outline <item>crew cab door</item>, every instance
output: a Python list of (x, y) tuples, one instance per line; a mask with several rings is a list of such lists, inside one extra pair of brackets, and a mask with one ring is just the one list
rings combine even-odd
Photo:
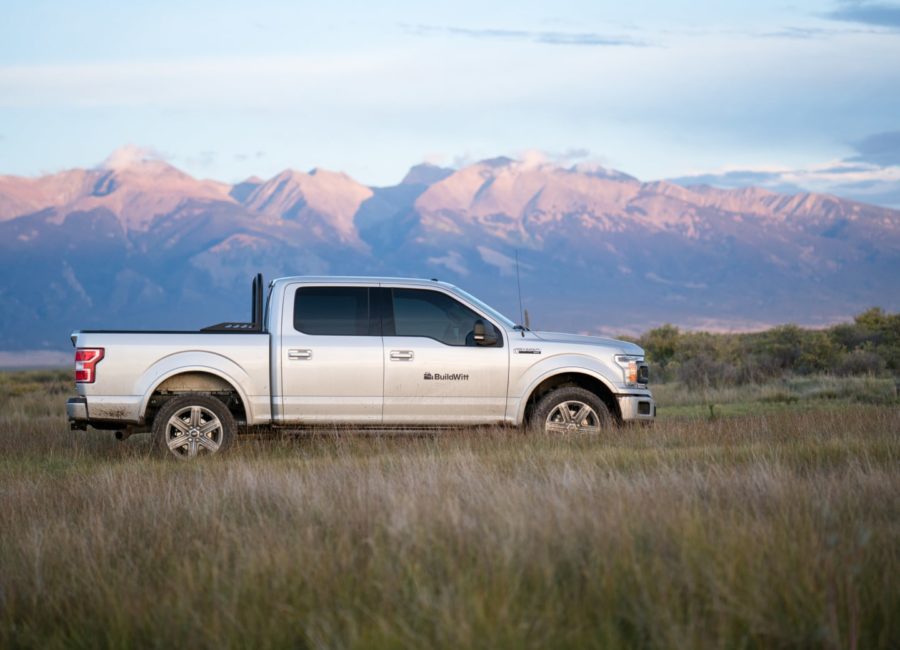
[[(444, 291), (415, 288), (385, 288), (381, 292), (382, 321), (384, 338), (384, 397), (383, 420), (385, 424), (484, 424), (502, 422), (505, 416), (509, 362), (508, 347), (500, 329), (485, 317)], [(492, 346), (477, 345), (474, 339), (475, 325), (480, 320), (498, 339)]]
[(372, 307), (378, 285), (304, 285), (288, 286), (282, 316), (280, 355), (280, 368), (282, 375), (282, 405), (283, 421), (287, 423), (380, 423), (382, 414), (383, 382), (383, 350), (380, 323)]

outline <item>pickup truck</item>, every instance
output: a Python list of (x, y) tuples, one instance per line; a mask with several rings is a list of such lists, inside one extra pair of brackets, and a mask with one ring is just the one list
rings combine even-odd
[(270, 281), (265, 302), (261, 274), (253, 282), (251, 323), (222, 323), (196, 331), (74, 331), (71, 336), (75, 351), (75, 380), (78, 396), (68, 399), (67, 413), (72, 429), (112, 429), (120, 439), (135, 433), (152, 432), (153, 447), (161, 454), (184, 459), (221, 452), (232, 444), (238, 432), (263, 427), (298, 429), (319, 425), (377, 429), (409, 429), (472, 425), (503, 425), (541, 430), (552, 434), (595, 433), (624, 422), (652, 422), (656, 415), (643, 350), (633, 343), (610, 339), (528, 330), (457, 287), (436, 280), (359, 277), (289, 277)]

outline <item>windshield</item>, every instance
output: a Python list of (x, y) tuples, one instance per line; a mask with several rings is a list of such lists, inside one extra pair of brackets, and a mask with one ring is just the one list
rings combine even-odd
[(468, 301), (493, 318), (501, 322), (506, 327), (511, 329), (517, 326), (515, 322), (505, 316), (482, 301), (463, 290), (454, 286), (452, 290)]

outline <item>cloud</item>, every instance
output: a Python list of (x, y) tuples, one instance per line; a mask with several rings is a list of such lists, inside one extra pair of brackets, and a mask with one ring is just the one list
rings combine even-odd
[(590, 157), (591, 153), (588, 149), (581, 147), (573, 147), (560, 151), (549, 151), (537, 149), (527, 149), (515, 152), (512, 158), (518, 161), (519, 164), (525, 167), (540, 167), (546, 165), (551, 165), (555, 167), (562, 167), (571, 166), (579, 163), (583, 163)]
[(882, 166), (900, 165), (900, 131), (892, 131), (872, 134), (852, 144), (858, 154), (847, 160), (854, 162), (866, 162)]
[(533, 271), (533, 266), (522, 262), (517, 262), (515, 258), (504, 254), (498, 251), (482, 245), (476, 247), (483, 262), (489, 265), (496, 267), (502, 276), (510, 276), (515, 275), (517, 263), (523, 270)]
[(446, 153), (435, 151), (427, 152), (422, 156), (423, 163), (438, 167), (444, 167), (449, 156)]
[(759, 35), (763, 37), (774, 38), (809, 39), (832, 35), (833, 31), (819, 28), (791, 27), (786, 27), (774, 31), (764, 32)]
[(428, 264), (439, 266), (443, 266), (449, 270), (461, 276), (467, 276), (469, 272), (462, 255), (457, 251), (450, 251), (446, 256), (440, 257), (431, 257), (426, 260)]
[(828, 162), (803, 168), (730, 169), (684, 176), (668, 180), (681, 185), (707, 185), (729, 189), (753, 186), (788, 194), (807, 192), (826, 193), (853, 200), (900, 209), (900, 165), (894, 164), (883, 165), (872, 162), (861, 161), (858, 157)]
[(259, 150), (252, 154), (240, 152), (233, 155), (234, 160), (241, 162), (244, 162), (253, 159), (259, 159), (263, 158), (267, 154), (263, 151)]
[(827, 38), (838, 36), (861, 34), (883, 33), (879, 30), (870, 28), (828, 28), (788, 26), (773, 31), (759, 32), (750, 31), (743, 34), (753, 37), (804, 40)]
[(540, 150), (530, 149), (522, 152), (518, 157), (518, 162), (521, 167), (526, 168), (539, 168), (547, 165), (550, 161), (548, 155)]
[(647, 279), (653, 282), (666, 285), (691, 289), (704, 289), (708, 288), (708, 285), (704, 283), (682, 282), (665, 278), (658, 275), (652, 272), (648, 272), (643, 276)]
[(472, 152), (467, 151), (460, 154), (454, 155), (450, 166), (453, 168), (460, 169), (476, 162), (478, 159)]
[(99, 167), (103, 169), (119, 169), (128, 167), (145, 162), (158, 161), (166, 161), (168, 157), (152, 147), (146, 147), (129, 144), (121, 147), (112, 152), (103, 162)]
[(900, 5), (876, 2), (870, 2), (863, 0), (851, 0), (840, 3), (839, 7), (823, 15), (827, 18), (838, 21), (851, 22), (890, 28), (900, 28)]
[(191, 108), (211, 105), (270, 107), (274, 104), (310, 105), (312, 97), (326, 97), (332, 105), (333, 97), (340, 89), (397, 68), (398, 54), (389, 52), (375, 55), (343, 54), (327, 57), (307, 55), (236, 57), (206, 57), (186, 58), (175, 63), (169, 59), (89, 62), (22, 64), (0, 64), (0, 108), (22, 108), (40, 106), (81, 108), (139, 106)]
[(400, 24), (401, 28), (408, 33), (416, 36), (445, 35), (456, 36), (477, 39), (487, 39), (517, 41), (526, 41), (540, 44), (586, 46), (616, 46), (647, 47), (648, 43), (625, 36), (616, 36), (603, 34), (595, 32), (572, 32), (521, 30), (492, 28), (467, 28), (451, 26), (439, 26), (419, 24), (414, 25)]
[(871, 134), (851, 144), (856, 153), (849, 157), (803, 168), (791, 168), (777, 167), (753, 169), (727, 169), (669, 179), (675, 183), (688, 186), (703, 184), (716, 187), (733, 188), (755, 186), (783, 193), (795, 193), (807, 191), (823, 192), (850, 199), (900, 209), (900, 131), (887, 131)]
[(786, 176), (791, 170), (774, 171), (753, 169), (738, 169), (718, 172), (701, 173), (668, 179), (674, 183), (687, 186), (694, 185), (707, 185), (732, 189), (751, 186), (762, 187), (773, 191), (785, 193), (795, 193), (803, 191), (802, 187), (791, 181), (786, 180)]
[(217, 162), (218, 156), (217, 152), (208, 150), (204, 150), (195, 155), (185, 157), (184, 159), (187, 164), (193, 167), (198, 167), (207, 168), (212, 166)]
[(567, 151), (562, 152), (561, 157), (567, 160), (571, 160), (582, 159), (589, 157), (591, 153), (589, 149), (582, 147), (574, 147), (566, 150)]

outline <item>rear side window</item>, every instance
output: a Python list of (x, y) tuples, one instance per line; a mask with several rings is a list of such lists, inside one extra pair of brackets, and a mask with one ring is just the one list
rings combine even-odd
[[(395, 336), (412, 336), (432, 338), (447, 345), (458, 346), (474, 346), (473, 332), (475, 321), (482, 320), (488, 330), (496, 332), (492, 324), (466, 306), (444, 293), (426, 290), (410, 289), (392, 289), (392, 296), (394, 331)], [(502, 338), (498, 336), (498, 344), (502, 347)]]
[(369, 289), (365, 287), (302, 287), (296, 291), (294, 303), (294, 328), (299, 332), (314, 335), (361, 336), (370, 335), (370, 318)]

